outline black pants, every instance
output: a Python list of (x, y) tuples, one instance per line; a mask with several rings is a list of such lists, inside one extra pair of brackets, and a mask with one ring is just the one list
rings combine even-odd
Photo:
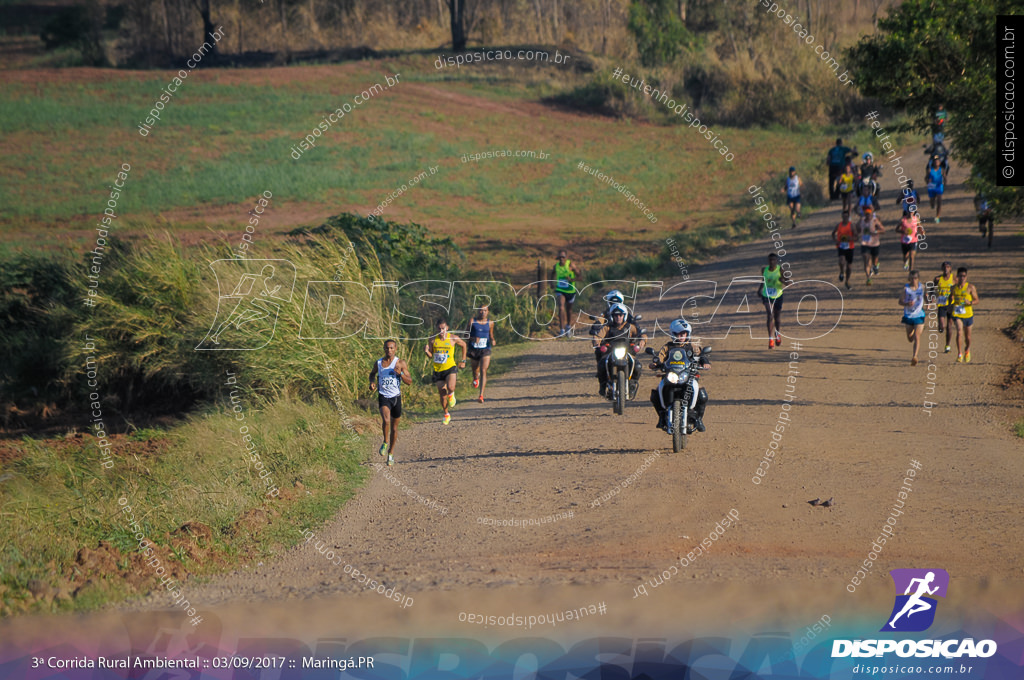
[(838, 179), (844, 169), (844, 165), (833, 165), (829, 164), (829, 191), (830, 199), (834, 200), (840, 197), (838, 189)]

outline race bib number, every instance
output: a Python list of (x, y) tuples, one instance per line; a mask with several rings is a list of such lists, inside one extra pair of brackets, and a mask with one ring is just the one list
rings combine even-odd
[(487, 343), (488, 339), (484, 337), (485, 338), (473, 338), (473, 347), (479, 349), (483, 349), (487, 347)]
[(447, 362), (449, 356), (449, 352), (436, 351), (433, 355), (433, 362), (436, 364), (443, 364)]
[(902, 240), (902, 243), (907, 244), (913, 243), (911, 235), (904, 235), (901, 240)]
[(771, 287), (766, 287), (766, 296), (773, 299), (779, 296), (779, 289)]
[(381, 388), (388, 389), (394, 389), (399, 387), (399, 381), (396, 375), (389, 375), (391, 376), (384, 377), (381, 382)]
[(962, 315), (966, 314), (966, 305), (955, 305), (953, 310), (955, 315)]
[(933, 182), (929, 182), (927, 185), (927, 189), (931, 190), (935, 190), (936, 189), (938, 185), (937, 185)]
[(869, 245), (872, 237), (873, 236), (869, 233), (864, 233), (861, 237), (861, 243), (864, 245)]
[(839, 248), (842, 250), (848, 250), (853, 248), (853, 244), (849, 242), (844, 240), (839, 243)]
[(558, 279), (557, 284), (558, 289), (570, 289), (571, 285), (568, 279)]
[(944, 306), (948, 304), (949, 295), (939, 295), (937, 299), (937, 305)]

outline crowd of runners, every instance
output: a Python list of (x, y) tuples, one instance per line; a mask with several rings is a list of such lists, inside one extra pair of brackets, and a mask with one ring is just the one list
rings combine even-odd
[[(898, 236), (906, 282), (898, 298), (907, 339), (913, 349), (911, 365), (917, 365), (923, 327), (930, 311), (940, 334), (945, 333), (944, 353), (950, 353), (955, 345), (957, 363), (971, 363), (974, 308), (980, 301), (977, 289), (968, 280), (968, 268), (943, 261), (940, 272), (924, 283), (915, 258), (928, 237), (920, 212), (920, 196), (909, 178), (896, 196), (900, 217), (883, 220), (880, 216), (881, 171), (870, 152), (862, 154), (859, 166), (853, 160), (857, 152), (837, 140), (827, 156), (829, 199), (842, 202), (841, 218), (830, 234), (838, 256), (838, 280), (850, 291), (853, 287), (853, 262), (859, 244), (865, 286), (872, 286), (879, 275), (883, 242), (889, 232)], [(437, 390), (444, 425), (451, 423), (450, 409), (456, 405), (457, 372), (470, 361), (477, 400), (483, 404), (492, 349), (495, 345), (494, 322), (489, 319), (489, 307), (482, 306), (463, 332), (469, 343), (450, 331), (446, 319), (437, 321), (437, 331), (423, 347), (432, 364), (432, 380)], [(397, 424), (402, 414), (400, 385), (412, 382), (407, 364), (395, 355), (397, 343), (391, 339), (384, 343), (384, 356), (376, 361), (370, 374), (370, 390), (377, 390), (384, 442), (378, 451), (393, 466)], [(618, 290), (606, 294), (604, 317), (592, 324), (590, 334), (596, 362), (600, 396), (604, 396), (608, 383), (603, 353), (612, 339), (627, 338), (638, 353), (643, 351), (649, 338), (639, 326)], [(757, 292), (765, 310), (769, 349), (781, 346), (785, 287), (793, 283), (789, 270), (779, 265), (777, 253), (771, 252), (760, 271)], [(556, 338), (573, 334), (573, 308), (577, 295), (576, 281), (582, 272), (562, 249), (551, 271), (557, 321)], [(942, 199), (949, 167), (941, 127), (948, 114), (940, 107), (925, 174), (934, 224), (941, 224)], [(691, 325), (682, 317), (670, 325), (670, 340), (657, 356), (662, 363), (671, 348), (684, 348), (691, 359), (699, 358), (700, 344), (690, 337)], [(796, 229), (801, 218), (803, 181), (791, 166), (781, 188), (790, 211), (791, 228)], [(992, 240), (991, 207), (982, 195), (975, 198), (980, 233)], [(665, 426), (665, 408), (660, 383), (650, 396), (659, 417), (658, 428)], [(708, 393), (701, 387), (696, 412), (696, 430), (705, 431), (702, 420)], [(641, 365), (638, 361), (630, 396), (635, 393)]]

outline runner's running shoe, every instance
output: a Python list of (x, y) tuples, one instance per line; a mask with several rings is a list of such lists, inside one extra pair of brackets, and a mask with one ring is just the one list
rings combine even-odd
[(455, 406), (457, 402), (456, 397), (454, 394), (450, 394), (452, 395), (449, 395), (449, 408), (453, 407)]
[(473, 381), (472, 386), (475, 388), (479, 387), (479, 379), (477, 378), (476, 377)]
[(379, 455), (384, 456), (386, 455), (388, 447), (388, 443), (386, 442), (381, 445), (381, 446), (379, 450)]
[(392, 467), (395, 463), (394, 457), (391, 455), (389, 455), (387, 461), (387, 465)]
[(483, 395), (479, 395), (478, 397), (478, 401), (481, 403), (485, 402), (484, 401), (484, 399)]
[(451, 419), (451, 417), (449, 413), (444, 413), (443, 420), (443, 424), (447, 425), (448, 424), (450, 423)]
[(775, 344), (773, 339), (769, 339), (769, 349), (773, 349), (775, 348)]
[(965, 362), (970, 364), (971, 360), (971, 354), (970, 350), (968, 350), (965, 355)]

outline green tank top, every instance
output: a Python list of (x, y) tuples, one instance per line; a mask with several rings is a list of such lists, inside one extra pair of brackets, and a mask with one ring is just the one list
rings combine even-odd
[(573, 282), (575, 275), (570, 266), (570, 262), (567, 258), (564, 266), (556, 262), (555, 267), (555, 272), (557, 280), (555, 290), (562, 293), (573, 294), (576, 290)]
[(782, 296), (783, 291), (782, 272), (781, 265), (774, 272), (770, 271), (768, 267), (764, 267), (762, 271), (764, 282), (762, 286), (761, 295), (771, 300), (774, 300)]

